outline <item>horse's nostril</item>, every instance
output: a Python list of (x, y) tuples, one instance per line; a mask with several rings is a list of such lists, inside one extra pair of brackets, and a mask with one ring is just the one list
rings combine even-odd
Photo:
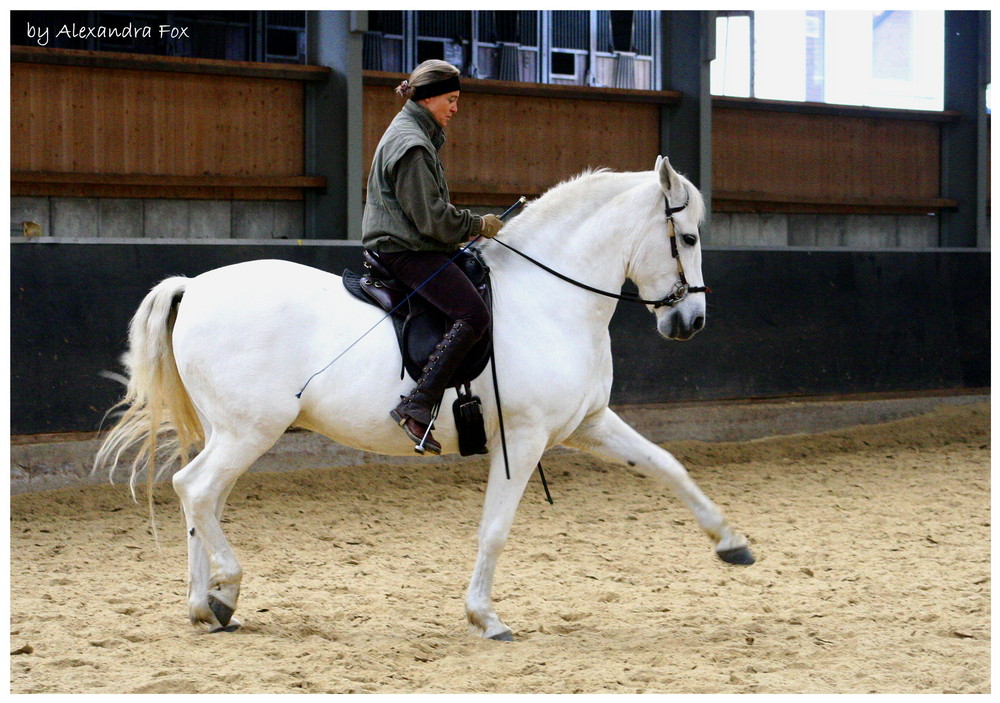
[(691, 328), (695, 331), (699, 331), (704, 328), (705, 318), (702, 316), (697, 316), (694, 320)]

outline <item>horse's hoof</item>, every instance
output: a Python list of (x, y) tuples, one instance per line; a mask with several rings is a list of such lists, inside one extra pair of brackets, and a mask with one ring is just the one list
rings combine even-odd
[(755, 563), (755, 559), (751, 551), (746, 547), (738, 547), (730, 549), (718, 551), (716, 553), (720, 559), (728, 563), (736, 565), (750, 565)]
[(507, 630), (490, 637), (487, 639), (498, 641), (514, 641), (513, 633), (509, 630)]
[(209, 630), (209, 633), (212, 634), (222, 632), (229, 632), (229, 633), (237, 631), (240, 627), (240, 623), (232, 622), (226, 626), (222, 626)]
[(207, 598), (208, 604), (220, 625), (224, 628), (229, 625), (235, 611), (236, 610), (211, 594), (210, 593)]

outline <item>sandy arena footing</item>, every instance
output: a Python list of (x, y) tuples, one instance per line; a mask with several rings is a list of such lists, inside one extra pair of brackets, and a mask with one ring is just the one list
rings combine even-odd
[[(614, 409), (631, 425), (653, 442), (697, 440), (708, 442), (749, 440), (763, 437), (823, 431), (855, 425), (885, 422), (923, 413), (941, 405), (959, 405), (988, 401), (990, 395), (981, 392), (890, 396), (677, 403), (667, 404), (618, 406)], [(107, 475), (91, 475), (92, 462), (101, 442), (95, 435), (69, 439), (59, 435), (13, 437), (11, 449), (11, 495), (68, 486), (108, 483)], [(291, 431), (251, 466), (250, 472), (292, 471), (315, 466), (346, 466), (374, 463), (420, 463), (425, 459), (380, 456), (338, 445), (324, 437), (307, 431)], [(449, 456), (438, 461), (463, 461), (458, 456)], [(115, 481), (125, 480), (123, 470)], [(567, 451), (556, 447), (553, 452)]]
[[(842, 427), (838, 406), (808, 405), (814, 422), (835, 422), (838, 428), (735, 441), (675, 440), (663, 443), (750, 542), (758, 563), (736, 567), (721, 562), (687, 510), (663, 486), (630, 470), (575, 452), (552, 453), (544, 464), (556, 504), (547, 504), (536, 476), (529, 483), (497, 572), (494, 595), (498, 613), (514, 631), (515, 642), (480, 641), (467, 633), (462, 603), (476, 554), (476, 535), (485, 484), (486, 458), (413, 464), (361, 463), (331, 468), (300, 448), (286, 449), (306, 469), (243, 475), (231, 494), (222, 524), (244, 569), (235, 633), (209, 634), (188, 624), (186, 531), (169, 482), (154, 489), (160, 544), (152, 538), (145, 500), (133, 503), (124, 485), (70, 486), (11, 497), (11, 693), (990, 693), (991, 632), (990, 403), (950, 402), (908, 418)], [(650, 433), (733, 432), (730, 405), (709, 412), (702, 405), (671, 410), (633, 409)], [(771, 404), (738, 412), (749, 434), (778, 426), (788, 414)], [(784, 430), (804, 431), (790, 419)], [(900, 411), (892, 402), (877, 412)]]

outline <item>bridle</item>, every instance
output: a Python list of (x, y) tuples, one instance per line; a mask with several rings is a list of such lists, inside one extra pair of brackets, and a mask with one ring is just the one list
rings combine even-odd
[(674, 214), (683, 210), (687, 207), (689, 200), (679, 207), (671, 207), (666, 194), (664, 194), (664, 207), (669, 233), (671, 253), (677, 264), (679, 279), (670, 293), (658, 300), (647, 300), (632, 292), (614, 293), (598, 289), (571, 278), (549, 267), (497, 238), (492, 240), (513, 252), (549, 273), (573, 285), (597, 294), (622, 301), (652, 306), (656, 309), (663, 307), (674, 307), (692, 293), (710, 293), (712, 288), (705, 286), (690, 286), (686, 279), (676, 241), (676, 227), (674, 221)]
[(709, 286), (690, 286), (687, 281), (679, 254), (676, 238), (676, 227), (673, 215), (687, 207), (689, 200), (679, 207), (672, 208), (665, 193), (664, 195), (665, 214), (669, 225), (669, 233), (672, 257), (676, 260), (679, 279), (672, 292), (658, 302), (653, 304), (654, 308), (665, 306), (673, 306), (685, 299), (688, 294), (701, 292), (706, 293), (712, 292)]

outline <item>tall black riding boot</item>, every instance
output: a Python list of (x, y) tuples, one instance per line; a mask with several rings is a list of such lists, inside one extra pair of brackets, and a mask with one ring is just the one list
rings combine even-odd
[(401, 426), (409, 437), (426, 451), (436, 455), (441, 453), (441, 447), (428, 430), (433, 420), (433, 407), (439, 403), (452, 376), (476, 340), (471, 324), (463, 321), (456, 321), (438, 344), (429, 357), (415, 388), (390, 412), (390, 416)]

